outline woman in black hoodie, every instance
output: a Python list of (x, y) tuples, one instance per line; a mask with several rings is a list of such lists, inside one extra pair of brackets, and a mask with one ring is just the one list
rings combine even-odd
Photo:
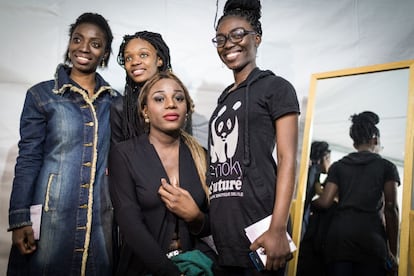
[(350, 135), (357, 151), (349, 154), (333, 164), (329, 170), (327, 180), (323, 194), (313, 203), (316, 208), (329, 208), (334, 201), (334, 197), (338, 194), (339, 199), (336, 213), (331, 222), (326, 239), (326, 250), (325, 254), (327, 263), (328, 275), (386, 275), (387, 271), (397, 271), (398, 266), (396, 261), (399, 220), (398, 214), (397, 189), (400, 181), (397, 169), (395, 165), (378, 154), (381, 148), (380, 139), (380, 131), (376, 126), (379, 122), (378, 115), (369, 111), (365, 111), (351, 116), (352, 122), (350, 129)]

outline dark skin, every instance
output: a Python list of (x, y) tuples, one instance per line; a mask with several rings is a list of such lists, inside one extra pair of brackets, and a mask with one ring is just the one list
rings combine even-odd
[[(273, 209), (273, 215), (269, 229), (265, 232), (251, 244), (250, 250), (254, 251), (263, 246), (267, 255), (266, 270), (276, 270), (285, 266), (287, 261), (292, 257), (286, 235), (289, 213), (294, 190), (295, 182), (296, 159), (298, 130), (298, 121), (297, 114), (288, 114), (283, 116), (275, 121), (278, 168), (277, 177), (275, 184), (276, 198)], [(227, 67), (233, 71), (234, 83), (230, 92), (237, 88), (239, 84), (245, 80), (252, 71), (257, 67), (256, 62), (257, 49), (261, 42), (261, 36), (258, 34), (248, 34), (239, 42), (234, 44), (228, 39), (223, 47), (217, 48), (217, 52), (220, 58)], [(226, 36), (233, 30), (237, 28), (242, 28), (248, 31), (254, 30), (250, 23), (241, 17), (235, 16), (228, 16), (221, 21), (217, 28), (216, 34), (222, 34)]]
[(95, 87), (95, 81), (96, 69), (109, 53), (105, 52), (106, 46), (106, 39), (103, 31), (96, 25), (88, 23), (84, 23), (76, 27), (71, 37), (69, 44), (69, 53), (72, 65), (70, 77), (82, 87), (88, 91), (89, 97), (93, 96)]
[[(384, 209), (384, 213), (386, 232), (388, 240), (388, 246), (389, 256), (393, 262), (393, 269), (398, 272), (398, 264), (396, 259), (398, 246), (398, 239), (399, 217), (398, 213), (397, 190), (398, 183), (394, 181), (386, 181), (384, 184), (384, 198), (385, 204)], [(318, 199), (314, 200), (312, 204), (317, 208), (321, 208), (325, 209), (331, 207), (338, 192), (338, 185), (332, 182), (328, 182), (323, 190), (323, 192)], [(380, 147), (378, 138), (373, 138), (368, 143), (354, 146), (358, 152), (363, 151), (378, 152)]]
[[(187, 222), (192, 232), (197, 232), (201, 228), (204, 221), (204, 215), (200, 210), (189, 192), (179, 186), (179, 159), (180, 129), (184, 126), (187, 111), (188, 101), (181, 87), (174, 80), (164, 79), (157, 82), (150, 90), (148, 94), (143, 112), (143, 117), (148, 118), (150, 122), (149, 139), (156, 150), (171, 183), (168, 183), (166, 179), (162, 178), (160, 187), (158, 191), (161, 199), (165, 204), (166, 208)], [(178, 119), (165, 119), (167, 114), (176, 114)]]
[[(95, 82), (96, 69), (109, 53), (106, 50), (106, 38), (103, 31), (96, 25), (88, 23), (82, 23), (75, 28), (69, 42), (68, 51), (72, 65), (70, 77), (83, 88), (87, 91), (89, 98), (93, 96), (96, 83)], [(12, 243), (19, 249), (20, 253), (24, 255), (33, 253), (36, 249), (36, 243), (32, 226), (26, 226), (12, 230)]]

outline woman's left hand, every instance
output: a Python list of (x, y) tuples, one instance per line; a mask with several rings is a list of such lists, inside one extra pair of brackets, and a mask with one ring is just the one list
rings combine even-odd
[(170, 185), (166, 180), (167, 179), (161, 178), (161, 185), (158, 191), (162, 201), (164, 202), (168, 210), (169, 210), (187, 222), (191, 222), (199, 216), (200, 211), (197, 205), (191, 195), (188, 191), (180, 187), (175, 179), (172, 180)]
[(267, 260), (265, 266), (266, 270), (277, 270), (281, 268), (286, 266), (287, 262), (293, 258), (292, 254), (290, 250), (289, 243), (286, 234), (286, 230), (280, 231), (275, 231), (267, 230), (252, 243), (249, 250), (255, 251), (261, 247), (265, 249), (263, 253), (267, 255)]

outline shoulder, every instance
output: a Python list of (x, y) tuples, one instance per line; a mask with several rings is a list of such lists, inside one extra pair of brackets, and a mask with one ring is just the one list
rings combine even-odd
[(122, 141), (111, 146), (111, 152), (115, 152), (128, 155), (137, 154), (138, 152), (145, 151), (150, 145), (147, 135), (144, 134), (139, 136), (130, 138), (130, 139)]
[(385, 167), (391, 170), (396, 171), (397, 171), (397, 166), (392, 162), (384, 158), (381, 159)]
[(266, 97), (274, 97), (278, 98), (280, 97), (284, 98), (288, 97), (288, 98), (293, 100), (297, 99), (295, 87), (286, 79), (280, 76), (274, 74), (272, 71), (268, 70), (264, 71), (260, 69), (259, 73), (256, 73), (256, 81), (252, 81), (252, 88), (256, 92), (257, 90), (261, 94), (266, 95)]
[(52, 90), (54, 86), (54, 81), (52, 80), (47, 80), (40, 82), (32, 86), (27, 90), (33, 93), (45, 90), (52, 92)]
[(26, 98), (31, 97), (35, 98), (38, 101), (42, 101), (42, 102), (52, 97), (55, 97), (56, 95), (53, 91), (54, 85), (54, 81), (52, 80), (46, 80), (48, 81), (43, 81), (36, 84), (32, 86), (28, 89), (26, 94)]
[(280, 87), (288, 87), (294, 89), (294, 88), (290, 81), (289, 81), (283, 77), (276, 75), (273, 71), (269, 70), (264, 70), (256, 69), (252, 74), (256, 75), (255, 79), (257, 79), (258, 83), (262, 85), (266, 85), (276, 84)]

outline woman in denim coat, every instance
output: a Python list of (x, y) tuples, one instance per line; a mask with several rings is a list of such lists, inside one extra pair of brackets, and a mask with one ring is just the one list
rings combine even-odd
[[(9, 217), (9, 231), (13, 231), (12, 238), (13, 242), (8, 265), (8, 275), (111, 275), (111, 234), (112, 212), (105, 173), (107, 165), (107, 157), (110, 141), (109, 111), (112, 100), (118, 95), (96, 71), (98, 66), (106, 67), (111, 51), (112, 33), (106, 19), (99, 14), (84, 13), (70, 27), (70, 38), (64, 64), (58, 65), (54, 80), (39, 83), (28, 90), (21, 116), (19, 150), (10, 202)], [(39, 211), (35, 215), (36, 207)]]

